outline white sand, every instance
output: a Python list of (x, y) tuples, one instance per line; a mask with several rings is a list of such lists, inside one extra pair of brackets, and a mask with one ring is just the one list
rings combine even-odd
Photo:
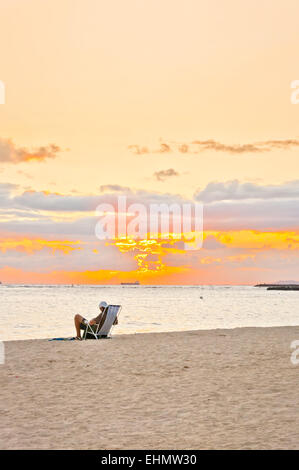
[(0, 441), (1, 449), (205, 449), (242, 449), (299, 448), (299, 392), (299, 366), (292, 365), (290, 343), (299, 337), (299, 327), (249, 328), (224, 330), (115, 336), (112, 340), (77, 342), (51, 342), (44, 340), (6, 342), (6, 364), (0, 366), (1, 406)]

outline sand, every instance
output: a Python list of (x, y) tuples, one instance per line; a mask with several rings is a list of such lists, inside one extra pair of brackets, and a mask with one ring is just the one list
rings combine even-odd
[(42, 340), (13, 341), (5, 343), (6, 363), (0, 367), (1, 402), (0, 449), (282, 449), (299, 449), (299, 392), (299, 366), (292, 365), (290, 343), (299, 338), (299, 327), (260, 328), (144, 334), (115, 336), (112, 340), (59, 342)]

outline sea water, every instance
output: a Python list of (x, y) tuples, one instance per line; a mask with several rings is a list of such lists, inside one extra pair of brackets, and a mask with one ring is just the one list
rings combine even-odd
[(101, 299), (113, 304), (121, 304), (122, 308), (119, 319), (119, 325), (114, 327), (113, 334), (127, 334), (224, 328), (249, 327), (263, 327), (299, 324), (299, 291), (268, 291), (264, 288), (258, 288), (251, 286), (85, 286), (41, 285), (0, 285), (0, 340), (10, 340), (75, 336), (73, 317), (77, 312), (89, 320), (99, 314), (98, 305)]

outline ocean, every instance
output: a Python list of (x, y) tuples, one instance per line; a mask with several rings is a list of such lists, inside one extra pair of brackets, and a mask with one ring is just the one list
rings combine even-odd
[(89, 320), (98, 314), (98, 305), (101, 300), (122, 305), (118, 326), (114, 327), (113, 334), (128, 334), (156, 332), (245, 327), (263, 327), (293, 325), (299, 325), (299, 291), (268, 291), (264, 288), (256, 288), (252, 286), (99, 286), (27, 285), (0, 285), (0, 340), (13, 340), (75, 336), (73, 317), (77, 312)]

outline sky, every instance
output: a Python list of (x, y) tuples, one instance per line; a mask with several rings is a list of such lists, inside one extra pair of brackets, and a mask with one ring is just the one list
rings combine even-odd
[[(298, 54), (299, 35), (298, 30), (299, 4), (297, 0), (158, 0), (2, 0), (0, 7), (0, 80), (5, 86), (5, 104), (0, 104), (0, 281), (7, 283), (115, 284), (138, 280), (144, 284), (250, 284), (283, 280), (299, 280), (298, 270), (299, 254), (299, 179), (298, 174), (299, 130), (299, 105), (291, 104), (292, 82), (299, 79)], [(188, 250), (181, 241), (158, 236), (150, 240), (116, 236), (108, 240), (98, 240), (95, 230), (100, 217), (96, 210), (98, 204), (116, 204), (118, 196), (126, 196), (129, 202), (149, 207), (151, 203), (203, 205), (203, 244), (200, 249)]]

